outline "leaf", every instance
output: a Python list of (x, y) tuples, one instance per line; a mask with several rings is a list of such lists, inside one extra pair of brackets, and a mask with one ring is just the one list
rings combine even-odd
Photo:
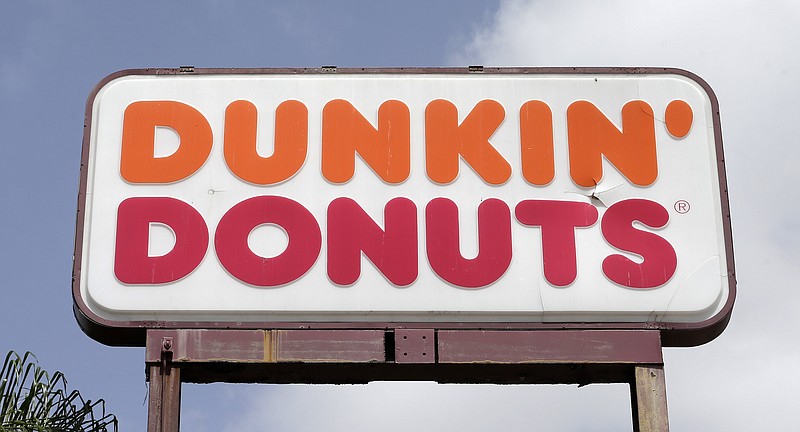
[(77, 390), (68, 391), (66, 378), (59, 370), (51, 376), (41, 367), (33, 354), (27, 351), (21, 358), (15, 351), (11, 351), (6, 355), (0, 374), (0, 432), (65, 432), (70, 431), (99, 432), (118, 431), (118, 422), (114, 415), (106, 412), (104, 400), (100, 399), (96, 401), (85, 400)]

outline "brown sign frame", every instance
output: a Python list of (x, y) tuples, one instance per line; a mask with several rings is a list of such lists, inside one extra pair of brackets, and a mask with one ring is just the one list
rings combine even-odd
[[(176, 68), (140, 69), (123, 70), (112, 74), (100, 81), (90, 94), (86, 106), (76, 228), (72, 291), (74, 313), (81, 328), (92, 338), (105, 344), (119, 346), (145, 346), (149, 329), (223, 330), (382, 330), (388, 333), (410, 329), (429, 330), (438, 332), (452, 330), (497, 331), (529, 331), (533, 330), (552, 331), (598, 330), (631, 331), (659, 331), (662, 346), (696, 346), (713, 340), (724, 330), (730, 319), (736, 294), (736, 285), (730, 217), (718, 101), (711, 87), (699, 77), (688, 71), (672, 68), (597, 68), (593, 67), (503, 68), (474, 67), (462, 68), (265, 68), (235, 69), (180, 67)], [(708, 320), (692, 323), (655, 322), (549, 323), (493, 322), (440, 322), (432, 323), (410, 322), (209, 322), (187, 321), (111, 321), (98, 316), (88, 308), (80, 292), (82, 246), (84, 233), (84, 213), (86, 208), (89, 147), (92, 119), (92, 105), (100, 89), (112, 80), (129, 75), (153, 75), (166, 76), (238, 74), (332, 74), (583, 74), (606, 75), (672, 74), (684, 76), (698, 83), (705, 91), (711, 101), (724, 235), (728, 272), (727, 276), (729, 295), (721, 310)]]

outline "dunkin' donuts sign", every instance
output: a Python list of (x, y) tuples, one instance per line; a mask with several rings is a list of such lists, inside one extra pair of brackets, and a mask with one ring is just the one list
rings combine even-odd
[(87, 106), (74, 294), (81, 314), (104, 324), (176, 326), (224, 322), (253, 327), (262, 323), (344, 322), (489, 323), (701, 323), (729, 313), (734, 289), (729, 225), (716, 98), (706, 84), (690, 73), (677, 70), (500, 70), (475, 73), (449, 70), (267, 70), (131, 71), (114, 74), (99, 84)]

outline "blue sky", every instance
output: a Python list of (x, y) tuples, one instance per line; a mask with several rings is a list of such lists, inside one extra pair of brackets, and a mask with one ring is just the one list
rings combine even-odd
[[(792, 329), (800, 298), (793, 273), (798, 257), (796, 169), (800, 156), (793, 127), (797, 124), (799, 87), (793, 78), (799, 66), (794, 41), (800, 39), (800, 8), (789, 1), (630, 2), (554, 1), (309, 2), (287, 5), (282, 2), (65, 2), (55, 1), (6, 2), (0, 18), (0, 173), (4, 211), (0, 213), (0, 268), (3, 272), (0, 350), (33, 351), (49, 370), (59, 369), (87, 398), (105, 397), (110, 410), (120, 417), (122, 431), (145, 428), (147, 389), (144, 380), (143, 348), (108, 348), (83, 335), (72, 316), (71, 283), (73, 243), (85, 101), (94, 85), (107, 74), (125, 68), (193, 66), (204, 67), (435, 66), (481, 64), (495, 66), (671, 66), (691, 70), (709, 82), (719, 96), (731, 200), (739, 294), (730, 327), (717, 341), (694, 349), (665, 349), (670, 418), (674, 430), (746, 430), (770, 426), (786, 430), (799, 427), (792, 414), (800, 379), (784, 371), (799, 359), (800, 350)], [(626, 386), (549, 387), (466, 387), (384, 383), (367, 386), (328, 387), (227, 385), (184, 386), (183, 429), (192, 431), (249, 430), (259, 427), (275, 430), (360, 430), (389, 429), (402, 423), (391, 418), (399, 409), (418, 413), (406, 423), (420, 430), (483, 430), (498, 422), (507, 430), (528, 430), (533, 424), (559, 431), (624, 430), (630, 424)]]

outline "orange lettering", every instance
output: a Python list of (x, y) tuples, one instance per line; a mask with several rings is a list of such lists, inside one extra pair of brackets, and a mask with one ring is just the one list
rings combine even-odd
[(338, 99), (327, 103), (323, 109), (322, 132), (322, 174), (328, 180), (335, 183), (345, 183), (353, 177), (355, 169), (355, 152), (359, 155), (382, 180), (391, 184), (401, 183), (407, 179), (410, 173), (410, 117), (408, 108), (402, 101), (392, 100), (384, 102), (378, 110), (378, 129), (374, 128), (349, 101)]
[(449, 101), (440, 99), (429, 102), (425, 112), (426, 168), (428, 177), (433, 181), (440, 184), (446, 184), (455, 180), (459, 171), (459, 154), (484, 181), (490, 184), (497, 185), (504, 183), (511, 177), (511, 166), (488, 141), (504, 120), (504, 110), (501, 104), (492, 100), (483, 100), (477, 104), (460, 125), (458, 123), (458, 114), (456, 106)]
[[(194, 108), (186, 104), (174, 101), (140, 101), (129, 104), (124, 113), (121, 150), (120, 173), (125, 180), (132, 183), (168, 183), (180, 181), (196, 172), (205, 162), (210, 154), (213, 140), (211, 128), (204, 116)], [(167, 127), (175, 131), (181, 139), (177, 151), (166, 157), (155, 157), (155, 127)]]
[(676, 99), (669, 103), (665, 111), (665, 122), (668, 131), (674, 138), (683, 138), (689, 133), (693, 120), (693, 113), (689, 104), (682, 100)]
[(550, 107), (542, 101), (535, 100), (524, 103), (520, 110), (520, 129), (522, 173), (526, 181), (534, 185), (543, 186), (551, 182), (555, 176), (552, 113)]
[(575, 183), (584, 187), (592, 187), (598, 184), (603, 176), (602, 165), (603, 155), (632, 183), (639, 186), (648, 186), (654, 183), (658, 175), (654, 118), (653, 110), (645, 101), (635, 100), (625, 104), (622, 109), (622, 130), (619, 130), (593, 103), (586, 101), (576, 101), (567, 108), (568, 140), (570, 167), (570, 175)]
[(268, 157), (262, 157), (257, 152), (257, 109), (250, 101), (238, 100), (228, 105), (225, 114), (224, 137), (224, 154), (227, 165), (235, 175), (245, 181), (260, 185), (268, 185), (280, 183), (290, 178), (299, 171), (306, 159), (308, 135), (308, 111), (304, 104), (295, 100), (289, 100), (282, 103), (275, 110), (274, 153)]

